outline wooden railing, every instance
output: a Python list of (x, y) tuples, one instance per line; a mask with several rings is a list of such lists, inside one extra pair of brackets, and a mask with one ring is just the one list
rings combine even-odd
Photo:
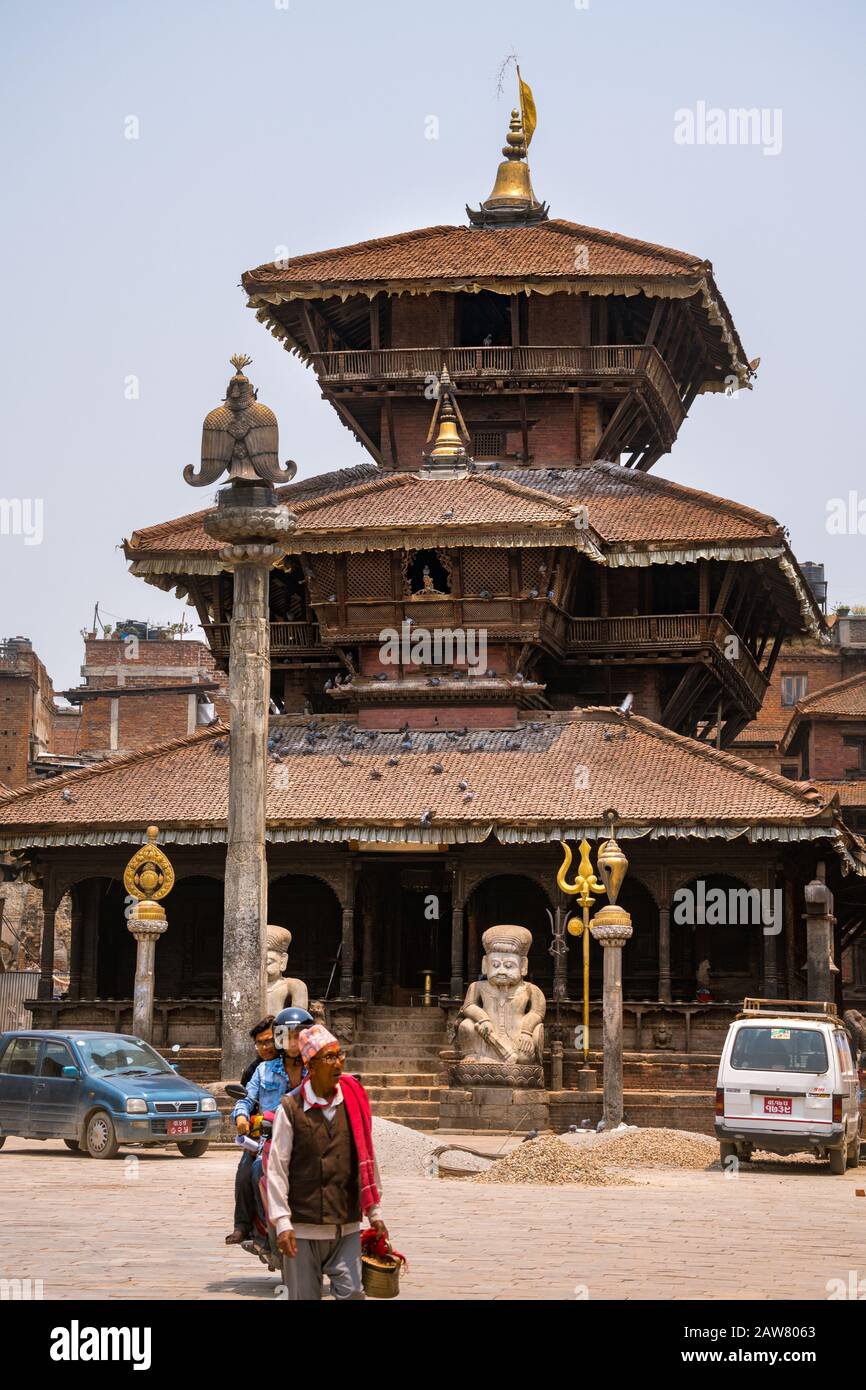
[(693, 650), (707, 647), (715, 653), (717, 669), (733, 668), (757, 700), (763, 701), (768, 683), (742, 639), (721, 614), (655, 614), (653, 615), (571, 618), (568, 627), (568, 647), (574, 653), (614, 651), (621, 655), (633, 650)]
[[(287, 622), (282, 621), (270, 623), (270, 646), (273, 654), (292, 648), (309, 648), (321, 645), (321, 639), (318, 625), (310, 622)], [(230, 646), (230, 623), (215, 623), (202, 626), (210, 646), (215, 653), (222, 654), (228, 653)]]
[(655, 391), (677, 430), (685, 415), (674, 379), (656, 347), (643, 345), (564, 346), (393, 348), (312, 353), (313, 364), (321, 380), (328, 383), (371, 381), (424, 381), (437, 379), (444, 363), (455, 382), (481, 378), (543, 378), (646, 379)]

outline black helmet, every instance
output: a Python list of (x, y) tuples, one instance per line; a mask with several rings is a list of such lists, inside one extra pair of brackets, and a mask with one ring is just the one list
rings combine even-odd
[(277, 1051), (282, 1053), (285, 1049), (288, 1034), (313, 1024), (314, 1020), (310, 1012), (298, 1007), (288, 1007), (279, 1012), (274, 1019), (273, 1028), (274, 1043)]

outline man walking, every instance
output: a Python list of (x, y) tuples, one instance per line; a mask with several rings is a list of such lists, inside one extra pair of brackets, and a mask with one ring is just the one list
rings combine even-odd
[(297, 1091), (283, 1097), (275, 1116), (267, 1173), (268, 1216), (276, 1231), (276, 1244), (283, 1258), (283, 1273), (290, 1300), (320, 1301), (326, 1274), (335, 1300), (363, 1300), (360, 1229), (362, 1214), (385, 1239), (388, 1234), (380, 1213), (380, 1181), (373, 1150), (371, 1113), (366, 1091), (354, 1077), (342, 1075), (345, 1058), (338, 1040), (319, 1023), (300, 1033), (301, 1053), (308, 1075)]

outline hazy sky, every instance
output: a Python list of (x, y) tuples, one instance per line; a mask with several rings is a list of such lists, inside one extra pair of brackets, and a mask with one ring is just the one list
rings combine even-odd
[[(232, 351), (249, 351), (260, 398), (279, 414), (282, 456), (297, 459), (301, 477), (367, 458), (319, 395), (314, 377), (258, 325), (238, 286), (240, 273), (288, 249), (293, 254), (438, 223), (458, 223), (490, 190), (515, 91), (496, 96), (496, 68), (513, 48), (535, 92), (540, 117), (531, 159), (534, 188), (558, 216), (683, 249), (710, 259), (750, 358), (763, 358), (755, 392), (697, 398), (677, 444), (655, 472), (768, 511), (788, 525), (798, 558), (826, 562), (832, 602), (866, 602), (866, 535), (827, 533), (827, 503), (855, 491), (866, 512), (863, 453), (863, 0), (726, 0), (588, 0), (407, 3), (292, 0), (69, 0), (64, 5), (4, 5), (2, 66), (4, 330), (0, 344), (5, 430), (0, 498), (43, 503), (43, 540), (0, 533), (0, 635), (30, 635), (59, 688), (80, 682), (81, 638), (97, 599), (105, 616), (174, 620), (184, 611), (175, 599), (129, 576), (117, 544), (133, 530), (198, 508), (213, 495), (184, 485), (182, 467), (198, 461), (202, 417), (223, 397)], [(708, 108), (765, 108), (768, 154), (760, 144), (678, 144), (675, 112)], [(427, 139), (430, 115), (439, 118), (439, 139)], [(139, 399), (125, 397), (131, 375), (139, 381)]]

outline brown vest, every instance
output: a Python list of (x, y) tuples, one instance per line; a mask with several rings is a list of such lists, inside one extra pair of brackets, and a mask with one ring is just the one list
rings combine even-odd
[(293, 1126), (294, 1134), (289, 1169), (289, 1202), (294, 1223), (309, 1225), (341, 1225), (361, 1221), (359, 1193), (357, 1153), (346, 1112), (345, 1102), (337, 1106), (330, 1126), (319, 1107), (304, 1111), (303, 1101), (286, 1094), (281, 1102)]

